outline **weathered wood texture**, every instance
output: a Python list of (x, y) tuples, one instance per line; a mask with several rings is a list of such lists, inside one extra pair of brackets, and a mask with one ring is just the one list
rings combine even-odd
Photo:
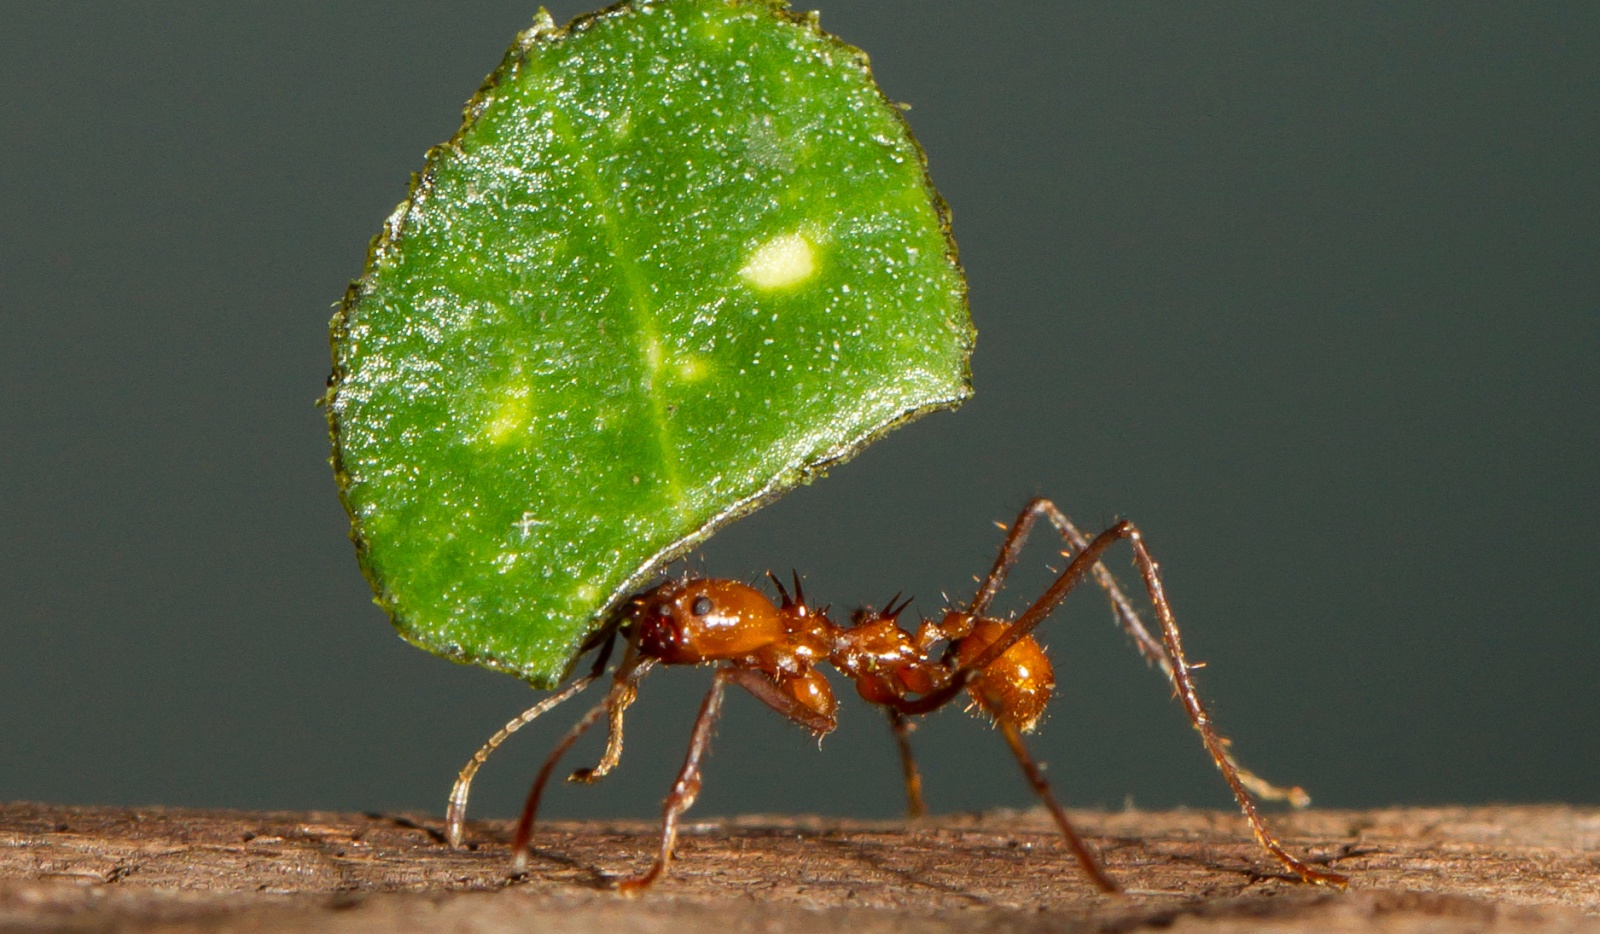
[(1600, 810), (1552, 806), (1326, 811), (1276, 815), (1275, 823), (1293, 849), (1352, 875), (1352, 889), (1335, 893), (1293, 883), (1255, 847), (1238, 816), (1211, 812), (1082, 813), (1080, 824), (1130, 895), (1119, 899), (1095, 894), (1073, 866), (1045, 817), (1032, 813), (937, 819), (911, 824), (764, 817), (699, 822), (688, 827), (671, 877), (638, 901), (619, 898), (606, 888), (607, 875), (640, 868), (654, 850), (656, 829), (644, 823), (560, 823), (542, 827), (528, 874), (510, 876), (506, 824), (473, 824), (473, 848), (454, 852), (442, 843), (436, 819), (320, 813), (252, 813), (159, 809), (81, 808), (0, 804), (0, 931), (639, 932), (705, 930), (714, 925), (775, 932), (826, 930), (947, 932), (1116, 931), (1600, 931)]

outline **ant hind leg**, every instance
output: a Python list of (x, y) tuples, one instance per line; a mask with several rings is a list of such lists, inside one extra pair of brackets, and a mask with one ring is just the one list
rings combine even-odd
[(1017, 726), (1008, 720), (997, 718), (997, 725), (1035, 792), (1043, 802), (1083, 870), (1101, 891), (1109, 894), (1122, 892), (1120, 886), (1107, 875), (1099, 860), (1073, 828), (1064, 810), (1055, 797), (1040, 767), (1026, 748)]
[[(1110, 601), (1114, 613), (1122, 627), (1134, 641), (1136, 647), (1147, 662), (1154, 664), (1171, 680), (1173, 676), (1172, 663), (1162, 642), (1151, 635), (1139, 614), (1113, 574), (1102, 562), (1097, 562), (1091, 571)], [(1029, 527), (1037, 516), (1044, 515), (1073, 550), (1062, 553), (1069, 559), (1089, 546), (1089, 540), (1053, 502), (1044, 498), (1036, 498), (1025, 507), (1016, 524), (1021, 537), (1026, 537)], [(1242, 766), (1228, 749), (1228, 755), (1242, 783), (1260, 799), (1284, 801), (1296, 808), (1307, 808), (1311, 802), (1309, 795), (1299, 786), (1282, 787), (1269, 782)]]
[(1095, 537), (1070, 563), (1039, 599), (1019, 616), (1005, 632), (959, 670), (951, 683), (958, 686), (967, 684), (975, 672), (982, 671), (1033, 630), (1056, 609), (1071, 589), (1082, 580), (1110, 546), (1125, 538), (1133, 549), (1143, 582), (1153, 604), (1176, 692), (1191, 722), (1232, 792), (1260, 845), (1306, 883), (1346, 886), (1347, 878), (1335, 872), (1313, 868), (1288, 853), (1268, 829), (1258, 811), (1245, 775), (1235, 762), (1224, 738), (1217, 732), (1197, 692), (1192, 675), (1194, 667), (1186, 661), (1175, 616), (1166, 597), (1156, 563), (1144, 543), (1141, 532), (1125, 519)]
[[(1258, 842), (1304, 882), (1342, 887), (1348, 884), (1347, 877), (1337, 872), (1313, 868), (1290, 854), (1272, 834), (1259, 814), (1249, 788), (1251, 782), (1261, 782), (1254, 775), (1240, 768), (1234, 760), (1227, 740), (1216, 731), (1200, 699), (1191, 674), (1194, 669), (1187, 661), (1182, 648), (1180, 633), (1158, 573), (1158, 566), (1146, 547), (1142, 535), (1131, 522), (1124, 521), (1101, 535), (1126, 538), (1134, 550), (1136, 562), (1155, 608), (1167, 654), (1172, 664), (1172, 677), (1179, 697), (1194, 727), (1201, 735), (1203, 743), (1232, 791)], [(1297, 792), (1303, 798), (1305, 793), (1293, 788), (1287, 794)]]

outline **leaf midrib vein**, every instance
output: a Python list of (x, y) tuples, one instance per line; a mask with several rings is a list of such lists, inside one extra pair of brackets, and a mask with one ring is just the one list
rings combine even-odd
[(560, 108), (552, 108), (554, 133), (576, 158), (578, 172), (586, 196), (600, 216), (608, 251), (619, 271), (628, 302), (634, 332), (637, 336), (635, 349), (644, 377), (642, 381), (672, 505), (682, 519), (687, 519), (687, 506), (682, 487), (676, 441), (667, 418), (667, 404), (662, 396), (651, 361), (651, 347), (660, 348), (659, 335), (647, 281), (635, 262), (635, 250), (616, 218), (621, 206), (612, 198), (593, 168), (591, 155), (583, 151), (570, 122)]

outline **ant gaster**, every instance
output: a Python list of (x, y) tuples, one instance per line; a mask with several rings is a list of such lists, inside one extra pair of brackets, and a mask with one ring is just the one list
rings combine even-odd
[[(627, 644), (606, 698), (576, 722), (548, 757), (531, 788), (512, 842), (519, 869), (524, 867), (540, 798), (560, 759), (603, 715), (608, 718), (608, 744), (598, 764), (572, 773), (571, 781), (592, 782), (603, 778), (621, 759), (624, 713), (636, 698), (638, 681), (657, 664), (718, 665), (692, 729), (688, 752), (664, 807), (659, 853), (649, 870), (619, 882), (622, 892), (636, 895), (662, 876), (671, 861), (680, 817), (693, 803), (701, 786), (701, 764), (728, 685), (739, 686), (780, 714), (821, 736), (835, 728), (836, 697), (820, 668), (827, 663), (853, 681), (860, 697), (886, 711), (900, 751), (910, 814), (923, 814), (921, 784), (908, 741), (914, 717), (937, 710), (966, 692), (978, 710), (992, 719), (1089, 879), (1103, 892), (1120, 891), (1069, 821), (1022, 739), (1039, 721), (1054, 687), (1052, 666), (1031, 632), (1056, 609), (1071, 589), (1091, 573), (1110, 599), (1114, 613), (1143, 656), (1168, 676), (1192, 724), (1229, 786), (1260, 845), (1304, 882), (1343, 886), (1344, 875), (1310, 866), (1287, 852), (1264, 824), (1253, 797), (1285, 799), (1300, 807), (1310, 802), (1301, 788), (1277, 788), (1238, 765), (1198, 697), (1179, 632), (1153, 561), (1136, 526), (1123, 520), (1089, 541), (1053, 503), (1040, 497), (1027, 505), (1007, 532), (998, 556), (971, 603), (907, 631), (897, 623), (908, 602), (855, 612), (850, 626), (840, 626), (806, 602), (796, 573), (792, 594), (768, 572), (781, 598), (777, 605), (753, 587), (730, 580), (696, 577), (668, 582), (630, 599), (615, 622), (585, 643), (584, 651), (599, 649), (591, 671), (531, 708), (494, 735), (463, 768), (450, 799), (446, 834), (453, 845), (460, 845), (470, 781), (489, 754), (512, 733), (601, 678), (619, 635)], [(1012, 621), (987, 615), (1036, 520), (1046, 518), (1065, 541), (1070, 563), (1036, 601)], [(1129, 543), (1159, 624), (1160, 640), (1152, 636), (1100, 557), (1121, 539)]]

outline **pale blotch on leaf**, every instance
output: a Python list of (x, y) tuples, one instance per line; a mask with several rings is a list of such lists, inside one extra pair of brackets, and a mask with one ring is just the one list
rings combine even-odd
[(790, 232), (770, 239), (753, 251), (740, 273), (747, 283), (760, 290), (767, 291), (793, 287), (811, 278), (817, 270), (814, 251), (810, 241), (800, 232)]
[(701, 37), (716, 42), (726, 37), (727, 31), (723, 23), (719, 19), (707, 18), (702, 23), (699, 30)]
[(491, 403), (491, 412), (483, 433), (489, 442), (499, 445), (521, 438), (525, 438), (532, 423), (533, 411), (531, 386), (519, 379), (512, 381), (502, 388)]
[(708, 367), (704, 360), (696, 356), (687, 356), (677, 360), (676, 367), (678, 377), (685, 382), (695, 382), (704, 378), (708, 372)]

